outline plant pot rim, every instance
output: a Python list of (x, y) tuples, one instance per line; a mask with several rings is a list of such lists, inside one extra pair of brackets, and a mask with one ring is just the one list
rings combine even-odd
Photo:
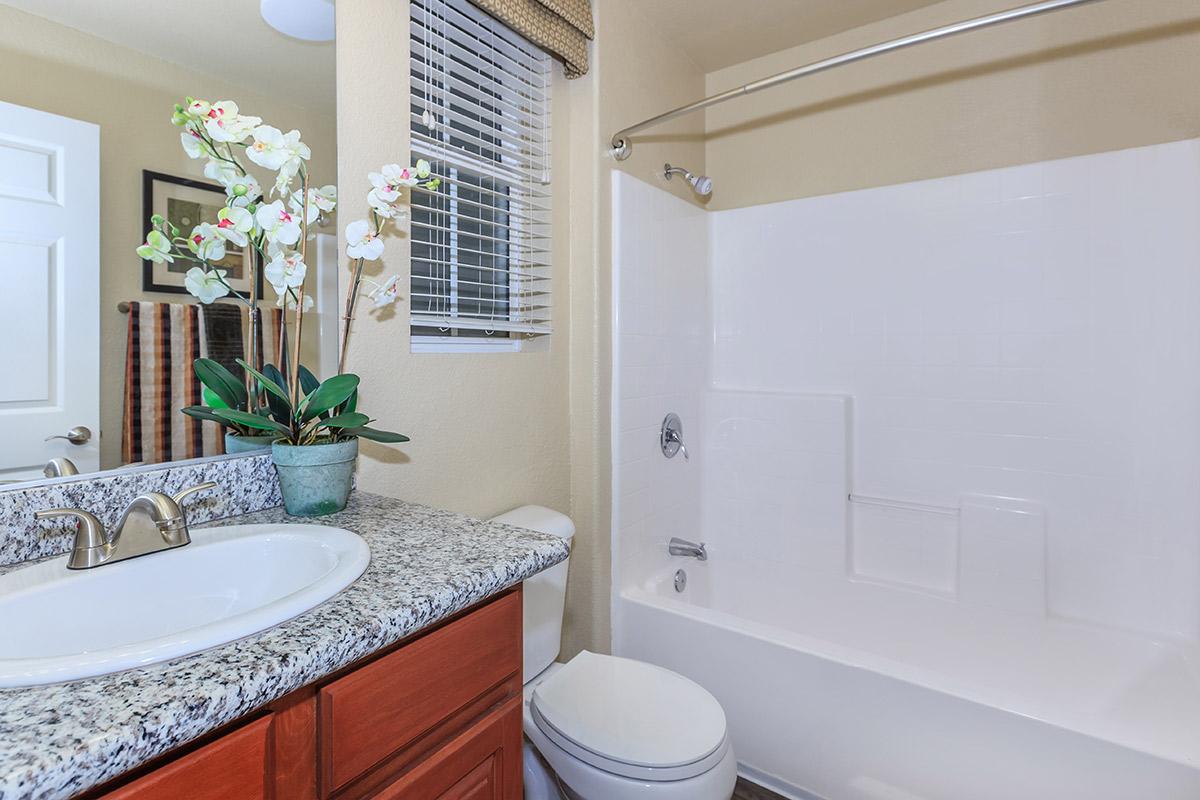
[(298, 445), (288, 442), (280, 440), (274, 440), (273, 445), (283, 448), (296, 449), (303, 449), (318, 448), (332, 446), (344, 446), (356, 441), (360, 438), (356, 436), (337, 441)]

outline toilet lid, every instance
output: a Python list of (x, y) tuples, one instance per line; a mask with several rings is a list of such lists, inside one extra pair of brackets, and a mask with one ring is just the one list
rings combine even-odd
[(705, 771), (721, 758), (726, 742), (726, 719), (720, 704), (706, 689), (679, 674), (651, 664), (583, 651), (533, 690), (530, 705), (537, 728), (561, 746), (599, 768), (632, 777), (674, 779)]

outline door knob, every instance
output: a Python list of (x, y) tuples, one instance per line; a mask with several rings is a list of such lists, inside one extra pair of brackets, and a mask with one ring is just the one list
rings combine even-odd
[(74, 445), (81, 445), (89, 442), (92, 436), (90, 429), (84, 426), (77, 426), (72, 428), (64, 435), (55, 435), (46, 437), (45, 441), (50, 441), (56, 439), (64, 439)]

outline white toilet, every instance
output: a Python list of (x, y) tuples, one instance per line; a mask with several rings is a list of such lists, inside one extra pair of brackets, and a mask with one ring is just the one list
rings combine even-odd
[[(726, 728), (725, 714), (716, 699), (700, 685), (669, 670), (639, 661), (583, 652), (565, 664), (554, 662), (559, 650), (568, 566), (565, 561), (524, 581), (524, 766), (525, 800), (578, 800), (730, 800), (736, 780), (736, 761)], [(495, 521), (571, 539), (575, 528), (569, 517), (541, 506), (524, 506), (495, 517)]]

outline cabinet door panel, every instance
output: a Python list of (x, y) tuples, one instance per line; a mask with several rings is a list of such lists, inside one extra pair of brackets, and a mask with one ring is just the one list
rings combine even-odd
[(522, 655), (520, 594), (514, 592), (323, 687), (319, 694), (323, 788), (327, 797), (467, 707), (473, 701), (520, 671)]
[(412, 800), (417, 797), (432, 800), (522, 800), (521, 749), (521, 697), (514, 697), (454, 739), (408, 773), (376, 794), (375, 800)]
[(177, 800), (182, 797), (191, 800), (267, 800), (267, 752), (271, 718), (267, 716), (250, 723), (130, 783), (103, 796), (102, 800)]

